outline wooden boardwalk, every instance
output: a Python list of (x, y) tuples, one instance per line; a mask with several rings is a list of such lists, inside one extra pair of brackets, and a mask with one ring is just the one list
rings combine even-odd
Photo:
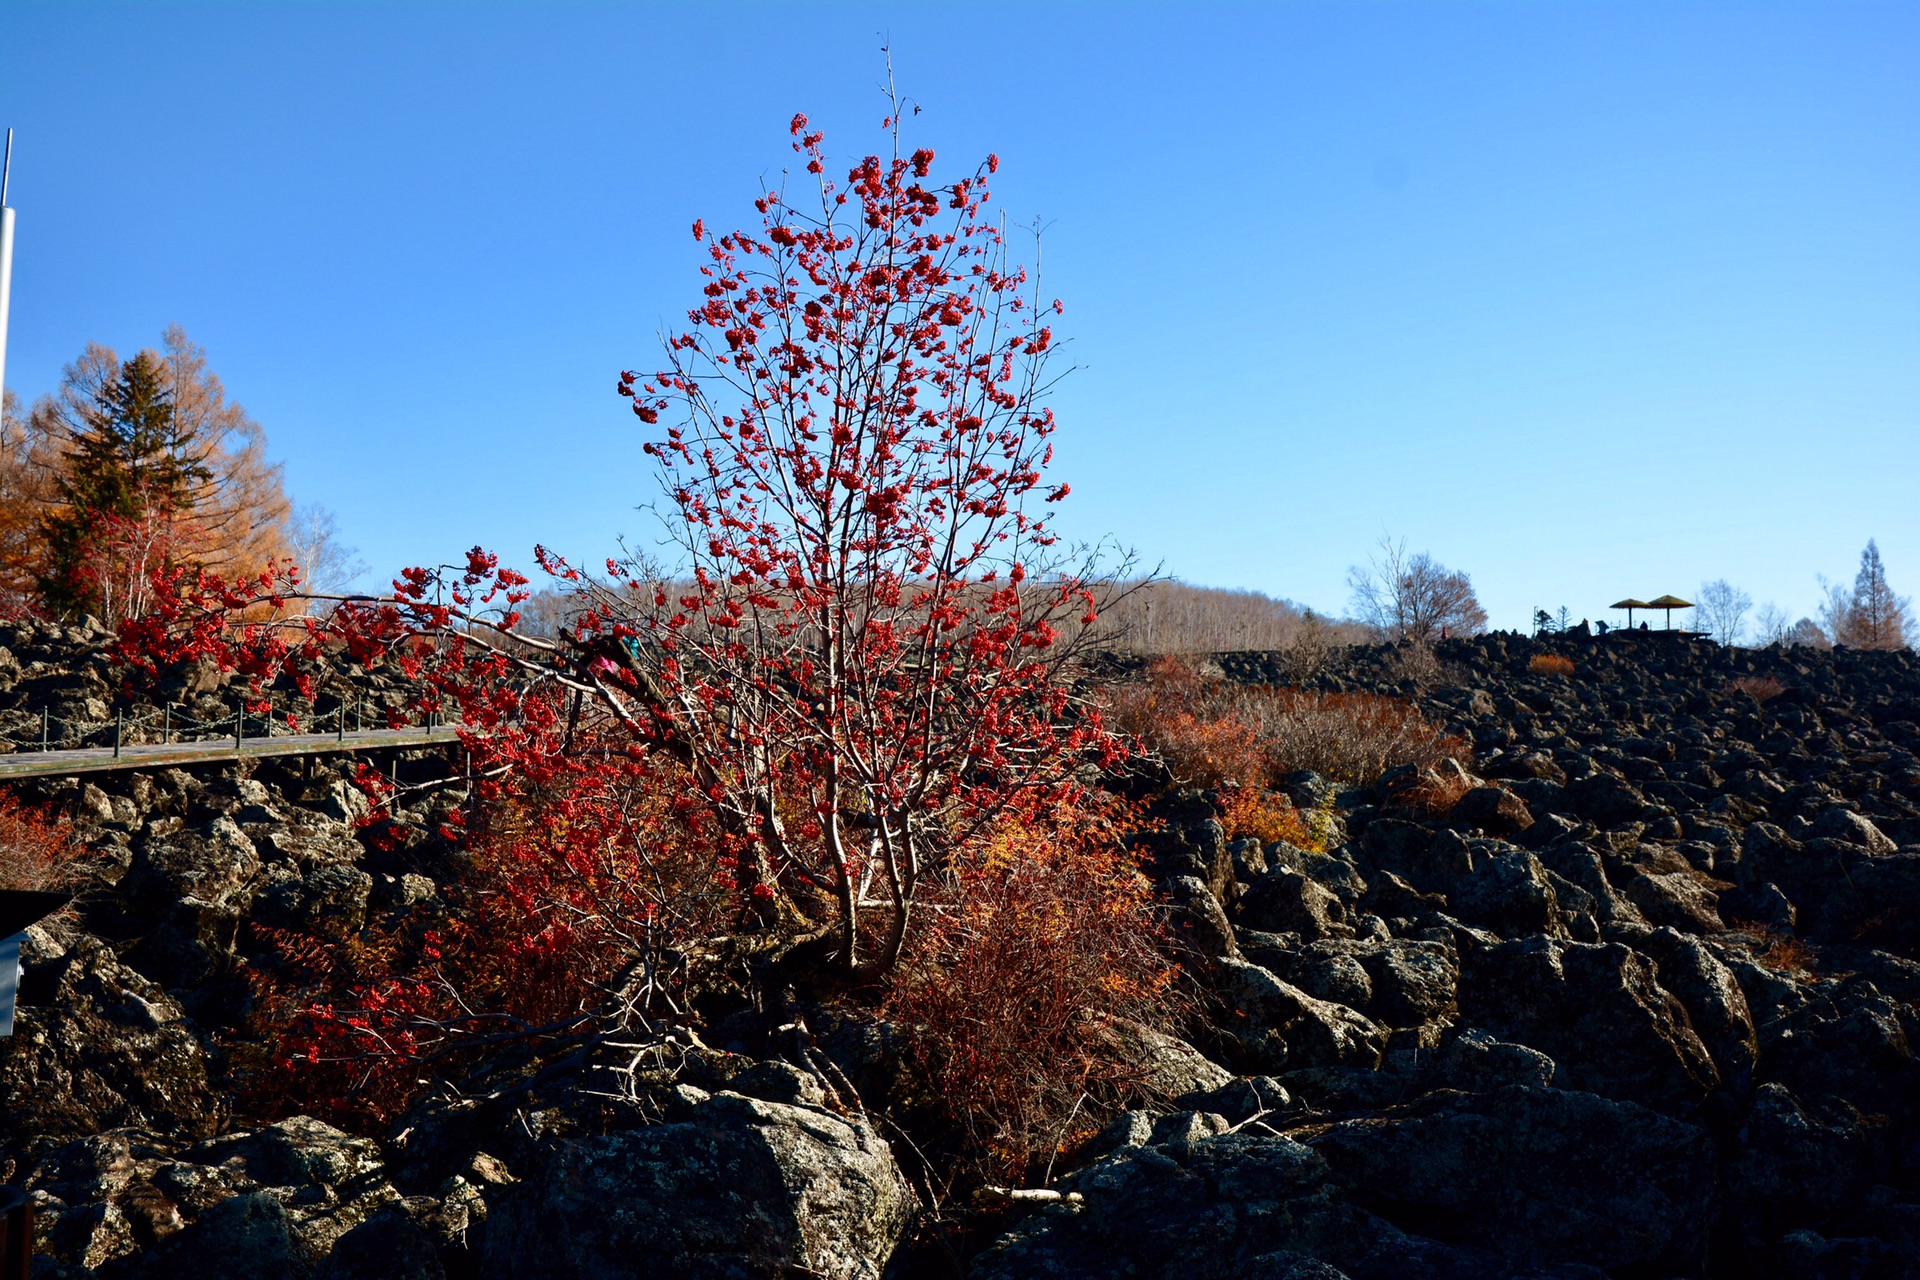
[(241, 759), (329, 754), (424, 747), (457, 743), (460, 730), (452, 725), (246, 738), (237, 743), (232, 739), (159, 744), (125, 745), (117, 750), (107, 747), (0, 754), (0, 779), (71, 775), (119, 770), (169, 768), (183, 765), (228, 763)]

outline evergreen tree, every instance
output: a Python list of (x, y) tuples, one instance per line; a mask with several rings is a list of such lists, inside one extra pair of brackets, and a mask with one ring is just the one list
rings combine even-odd
[(122, 365), (117, 376), (103, 382), (81, 413), (80, 429), (73, 434), (68, 463), (57, 484), (58, 509), (44, 521), (49, 561), (41, 586), (46, 603), (56, 614), (98, 609), (99, 586), (89, 569), (97, 565), (106, 539), (122, 536), (128, 527), (170, 528), (194, 508), (196, 496), (212, 478), (207, 468), (191, 454), (176, 417), (170, 379), (159, 360), (144, 351)]

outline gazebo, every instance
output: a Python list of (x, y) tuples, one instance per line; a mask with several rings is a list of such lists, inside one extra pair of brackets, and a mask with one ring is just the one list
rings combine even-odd
[(1628, 598), (1613, 604), (1609, 607), (1616, 609), (1624, 609), (1628, 611), (1628, 629), (1633, 630), (1633, 618), (1632, 613), (1633, 609), (1652, 608), (1656, 606), (1634, 598)]
[(1664, 609), (1666, 618), (1665, 629), (1671, 630), (1671, 611), (1675, 608), (1689, 608), (1693, 607), (1692, 603), (1673, 595), (1669, 594), (1660, 596), (1647, 603), (1646, 607)]

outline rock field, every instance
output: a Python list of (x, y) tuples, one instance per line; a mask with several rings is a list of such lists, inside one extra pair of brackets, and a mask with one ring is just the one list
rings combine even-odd
[[(458, 789), (429, 789), (372, 827), (345, 765), (324, 759), (106, 775), (18, 788), (75, 812), (105, 871), (68, 923), (29, 932), (17, 1035), (0, 1046), (0, 1172), (35, 1198), (39, 1277), (368, 1277), (900, 1277), (1371, 1280), (1718, 1277), (1920, 1276), (1920, 666), (1911, 653), (1732, 650), (1659, 633), (1532, 639), (1503, 634), (1441, 644), (1437, 679), (1416, 689), (1391, 650), (1352, 649), (1316, 679), (1323, 688), (1405, 694), (1473, 745), (1463, 799), (1442, 817), (1400, 804), (1420, 779), (1395, 770), (1363, 789), (1300, 773), (1284, 780), (1295, 803), (1330, 815), (1327, 852), (1227, 840), (1206, 793), (1171, 791), (1144, 851), (1211, 1011), (1185, 1042), (1142, 1037), (1168, 1108), (1122, 1114), (1050, 1183), (1059, 1198), (994, 1210), (955, 1253), (914, 1234), (924, 1188), (882, 1111), (890, 1029), (816, 1018), (817, 1045), (870, 1101), (869, 1116), (840, 1105), (833, 1085), (717, 1028), (689, 1041), (647, 1115), (610, 1130), (576, 1085), (551, 1079), (430, 1096), (378, 1141), (300, 1115), (269, 1124), (233, 1114), (214, 1033), (233, 1030), (246, 997), (232, 966), (254, 923), (340, 934), (371, 920), (431, 919), (461, 855), (435, 834)], [(99, 635), (0, 627), (0, 732), (37, 735), (42, 706), (77, 724), (112, 714)], [(316, 711), (347, 697), (398, 698), (377, 675), (349, 670)], [(1228, 679), (1272, 681), (1279, 655), (1220, 656)], [(227, 694), (212, 680), (186, 694), (213, 720)], [(1573, 660), (1571, 676), (1529, 671), (1548, 652)]]

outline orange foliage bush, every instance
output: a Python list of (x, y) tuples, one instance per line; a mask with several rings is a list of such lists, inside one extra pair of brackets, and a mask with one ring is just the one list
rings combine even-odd
[(1285, 796), (1252, 787), (1235, 787), (1222, 792), (1218, 804), (1221, 823), (1230, 839), (1249, 837), (1259, 840), (1262, 846), (1282, 841), (1297, 848), (1321, 851), (1324, 847), (1324, 836), (1313, 828)]
[(1448, 758), (1470, 759), (1469, 743), (1429, 723), (1412, 704), (1400, 699), (1364, 693), (1318, 693), (1295, 689), (1233, 685), (1222, 679), (1204, 677), (1194, 666), (1174, 658), (1161, 658), (1150, 665), (1143, 678), (1118, 687), (1111, 695), (1115, 724), (1161, 755), (1177, 778), (1199, 785), (1265, 785), (1283, 773), (1308, 769), (1356, 786), (1370, 784), (1386, 769), (1401, 764), (1437, 766)]
[(1575, 666), (1571, 659), (1561, 655), (1547, 654), (1539, 654), (1531, 658), (1528, 664), (1528, 671), (1533, 674), (1569, 677), (1574, 674)]
[(1177, 1011), (1176, 970), (1165, 957), (1151, 888), (1123, 847), (1129, 814), (1110, 798), (1075, 813), (1024, 816), (1002, 822), (966, 865), (949, 870), (931, 901), (933, 916), (904, 955), (883, 1004), (887, 1016), (915, 1030), (915, 1054), (934, 1089), (935, 1101), (980, 1158), (982, 1172), (992, 1179), (1018, 1179), (1029, 1164), (1071, 1147), (1097, 1131), (1106, 1116), (1140, 1093), (1139, 1028), (1172, 1025)]
[(1192, 664), (1169, 656), (1150, 663), (1144, 678), (1118, 686), (1112, 696), (1115, 726), (1152, 748), (1180, 781), (1205, 788), (1233, 784), (1259, 785), (1267, 781), (1268, 765), (1252, 725), (1231, 713), (1216, 694), (1219, 681), (1205, 681)]

